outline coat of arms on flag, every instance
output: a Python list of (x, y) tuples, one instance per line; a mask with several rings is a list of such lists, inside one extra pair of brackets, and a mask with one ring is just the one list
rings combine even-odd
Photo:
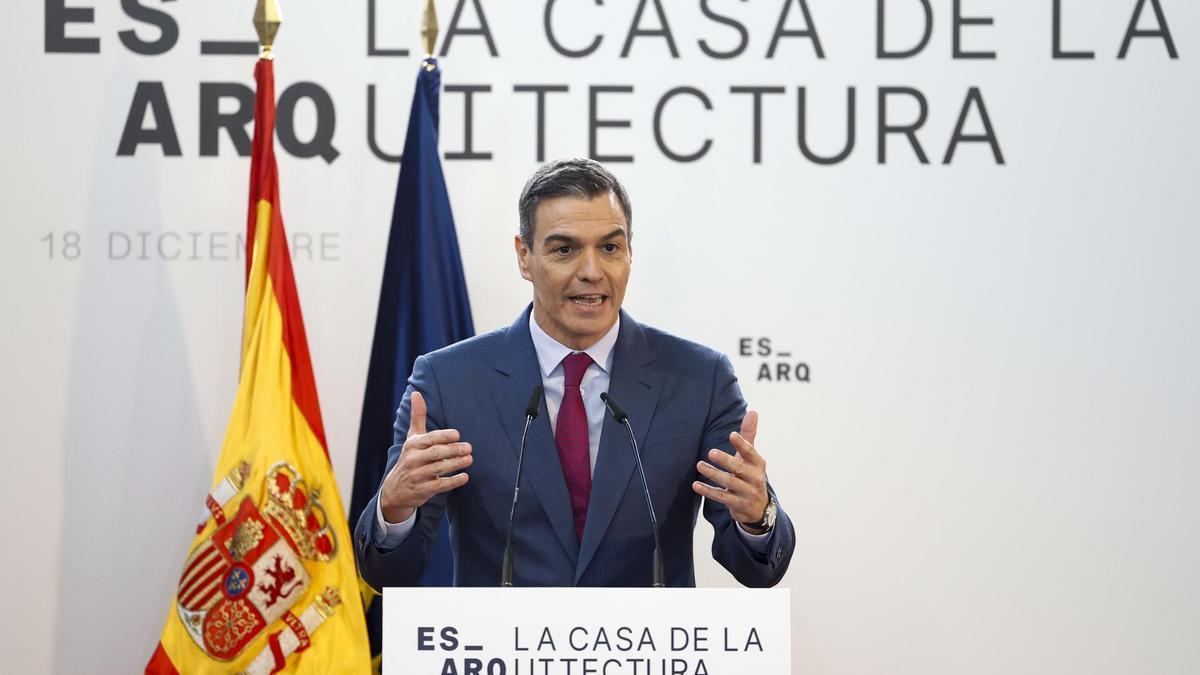
[[(309, 491), (297, 470), (281, 460), (267, 471), (261, 504), (255, 505), (249, 496), (243, 496), (233, 518), (227, 520), (196, 546), (185, 563), (176, 598), (179, 618), (193, 640), (208, 656), (226, 662), (236, 657), (266, 628), (282, 617), (301, 644), (307, 643), (310, 629), (289, 612), (312, 583), (303, 561), (327, 562), (336, 551), (336, 540), (328, 522), (318, 494)], [(338, 605), (336, 589), (331, 588), (314, 602), (314, 608), (323, 621)], [(229, 494), (242, 478), (240, 470), (224, 480), (216, 492)], [(224, 507), (216, 494), (209, 499)]]

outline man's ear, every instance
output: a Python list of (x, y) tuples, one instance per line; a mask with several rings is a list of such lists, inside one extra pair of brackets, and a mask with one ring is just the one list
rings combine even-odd
[(531, 275), (529, 269), (529, 257), (531, 253), (527, 247), (519, 234), (514, 236), (514, 247), (517, 258), (519, 271), (522, 277), (527, 280), (532, 281)]

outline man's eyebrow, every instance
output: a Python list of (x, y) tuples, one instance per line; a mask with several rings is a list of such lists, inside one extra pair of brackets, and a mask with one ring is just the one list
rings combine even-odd
[(569, 244), (573, 245), (578, 243), (577, 239), (568, 235), (558, 234), (550, 234), (543, 240), (543, 244), (546, 245), (554, 243)]
[[(563, 234), (549, 234), (543, 241), (543, 245), (560, 244), (578, 245), (581, 241), (574, 237)], [(627, 236), (623, 227), (618, 227), (600, 239), (603, 243), (618, 238)]]

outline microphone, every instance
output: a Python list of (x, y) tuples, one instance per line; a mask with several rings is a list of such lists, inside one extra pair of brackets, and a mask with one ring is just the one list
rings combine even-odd
[(506, 544), (503, 556), (501, 587), (512, 587), (513, 571), (512, 540), (515, 520), (515, 513), (519, 496), (520, 486), (523, 468), (523, 463), (529, 428), (533, 420), (538, 416), (544, 386), (537, 384), (532, 391), (525, 410), (525, 421), (518, 458), (517, 471), (512, 503), (506, 537)]
[(627, 414), (609, 394), (601, 393), (600, 397), (616, 422), (625, 426), (630, 439), (647, 506), (654, 539), (653, 564), (653, 587), (664, 587), (665, 571), (661, 548), (657, 521), (635, 436)]

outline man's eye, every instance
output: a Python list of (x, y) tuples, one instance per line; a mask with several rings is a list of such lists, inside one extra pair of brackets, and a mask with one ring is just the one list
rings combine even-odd
[(604, 246), (604, 251), (611, 253), (616, 252), (619, 248), (618, 244), (609, 243)]
[(566, 255), (571, 252), (571, 248), (565, 245), (558, 247), (553, 251), (561, 255)]

